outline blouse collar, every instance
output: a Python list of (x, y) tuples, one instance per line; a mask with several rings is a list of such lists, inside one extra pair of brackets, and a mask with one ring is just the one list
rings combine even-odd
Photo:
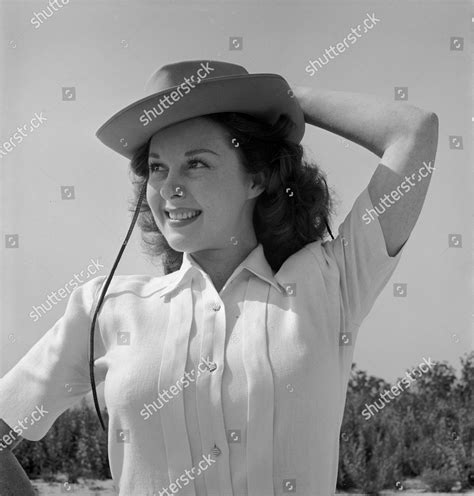
[[(274, 276), (274, 273), (264, 254), (263, 246), (260, 242), (238, 266), (234, 271), (226, 283), (226, 285), (240, 273), (245, 268), (254, 274), (275, 287), (280, 292), (284, 291)], [(170, 293), (179, 287), (185, 286), (191, 279), (194, 273), (199, 272), (203, 275), (207, 274), (203, 269), (193, 258), (189, 252), (183, 252), (183, 258), (181, 266), (179, 270), (175, 272), (175, 278), (160, 295), (160, 298)]]

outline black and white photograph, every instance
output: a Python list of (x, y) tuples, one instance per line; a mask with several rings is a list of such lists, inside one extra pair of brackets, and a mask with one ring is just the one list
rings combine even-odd
[(0, 217), (2, 226), (0, 328), (0, 496), (251, 496), (474, 495), (473, 125), (474, 2), (463, 0), (213, 0), (0, 0)]

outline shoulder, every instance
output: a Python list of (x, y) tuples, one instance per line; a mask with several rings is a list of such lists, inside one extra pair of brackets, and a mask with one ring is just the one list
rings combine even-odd
[[(132, 294), (141, 297), (148, 296), (152, 293), (159, 293), (165, 290), (175, 280), (177, 273), (175, 272), (165, 275), (131, 274), (133, 275), (114, 275), (111, 280), (107, 288), (106, 294), (106, 298), (111, 298), (126, 294)], [(78, 290), (90, 296), (95, 299), (99, 297), (106, 283), (108, 276), (103, 275), (94, 278), (84, 283)]]
[(284, 266), (289, 267), (299, 268), (309, 262), (314, 262), (316, 258), (316, 260), (321, 261), (321, 257), (324, 251), (323, 246), (324, 241), (320, 240), (308, 243), (303, 246), (297, 251), (287, 258), (282, 267)]
[[(326, 253), (325, 252), (322, 239), (306, 244), (287, 258), (278, 271), (275, 276), (279, 282), (283, 280), (290, 280), (295, 278), (310, 279), (316, 267), (316, 273), (320, 273), (321, 269), (327, 267)], [(331, 269), (336, 268), (331, 266)]]

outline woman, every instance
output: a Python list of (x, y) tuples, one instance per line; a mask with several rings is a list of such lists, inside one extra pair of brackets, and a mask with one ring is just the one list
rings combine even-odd
[[(73, 291), (64, 315), (0, 381), (0, 416), (5, 434), (40, 403), (48, 413), (37, 422), (15, 430), (17, 439), (2, 452), (4, 486), (22, 487), (22, 494), (34, 494), (10, 450), (22, 438), (41, 440), (58, 416), (91, 390), (88, 371), (88, 326), (97, 327), (90, 356), (95, 379), (105, 383), (105, 400), (109, 415), (109, 457), (112, 474), (121, 496), (162, 494), (274, 496), (289, 493), (326, 496), (335, 492), (341, 424), (350, 369), (359, 327), (394, 271), (422, 207), (431, 176), (417, 173), (422, 167), (434, 170), (438, 125), (436, 115), (405, 104), (388, 103), (365, 95), (289, 86), (280, 75), (250, 74), (241, 66), (217, 61), (187, 61), (160, 67), (149, 80), (147, 96), (117, 113), (98, 130), (98, 139), (130, 160), (141, 214), (139, 224), (151, 253), (164, 255), (165, 275), (115, 276), (105, 299), (97, 302), (100, 289), (103, 297), (109, 283), (101, 275)], [(382, 159), (366, 188), (359, 195), (334, 240), (323, 241), (332, 204), (321, 170), (304, 162), (301, 141), (305, 122), (331, 131), (369, 149)]]

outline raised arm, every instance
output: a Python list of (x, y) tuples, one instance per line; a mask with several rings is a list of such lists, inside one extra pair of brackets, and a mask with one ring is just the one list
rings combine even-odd
[(392, 102), (372, 96), (358, 93), (335, 91), (298, 86), (293, 88), (293, 92), (304, 112), (306, 122), (334, 133), (354, 142), (376, 154), (381, 159), (368, 185), (368, 192), (374, 206), (381, 205), (377, 213), (382, 212), (378, 217), (384, 237), (388, 255), (395, 256), (408, 238), (420, 214), (433, 171), (438, 139), (438, 116), (432, 112), (422, 110), (405, 102)]

